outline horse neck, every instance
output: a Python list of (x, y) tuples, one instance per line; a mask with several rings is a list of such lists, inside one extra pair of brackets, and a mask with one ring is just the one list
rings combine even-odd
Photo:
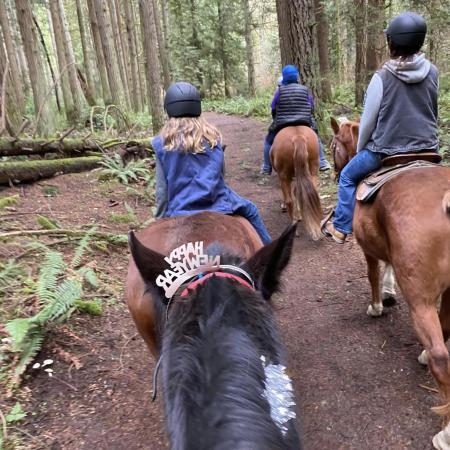
[(269, 307), (263, 300), (248, 292), (250, 298), (242, 299), (242, 288), (238, 289), (226, 281), (213, 279), (199, 289), (198, 295), (185, 305), (178, 303), (174, 309), (173, 323), (167, 331), (163, 345), (163, 378), (167, 423), (173, 449), (223, 449), (234, 448), (237, 442), (248, 442), (250, 448), (286, 448), (280, 431), (271, 419), (269, 405), (263, 395), (264, 387), (264, 372), (261, 356), (278, 363), (280, 346)]

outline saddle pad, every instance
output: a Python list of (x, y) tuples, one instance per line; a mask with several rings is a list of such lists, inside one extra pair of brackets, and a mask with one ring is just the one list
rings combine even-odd
[(440, 165), (426, 161), (417, 160), (406, 164), (397, 165), (383, 168), (371, 174), (359, 184), (356, 194), (356, 199), (363, 203), (367, 203), (373, 199), (381, 187), (388, 181), (399, 174), (407, 171), (421, 168), (436, 167)]

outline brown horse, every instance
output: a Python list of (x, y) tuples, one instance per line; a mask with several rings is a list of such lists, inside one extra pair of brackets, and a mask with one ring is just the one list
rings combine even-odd
[[(245, 219), (214, 213), (202, 213), (191, 216), (174, 218), (158, 221), (139, 233), (139, 238), (130, 233), (131, 256), (126, 289), (127, 303), (138, 328), (153, 354), (160, 356), (166, 425), (172, 449), (213, 450), (236, 448), (283, 450), (301, 450), (302, 446), (298, 432), (294, 399), (290, 382), (285, 372), (284, 352), (269, 299), (278, 287), (281, 273), (290, 260), (295, 234), (295, 225), (288, 228), (280, 238), (263, 247), (257, 234)], [(201, 267), (202, 273), (186, 280), (168, 301), (160, 280), (161, 274), (171, 279), (181, 244), (203, 241), (207, 253), (212, 257), (220, 257), (220, 265)], [(278, 393), (281, 400), (274, 400), (273, 395)], [(277, 417), (272, 412), (276, 407)]]
[[(441, 166), (424, 168), (402, 173), (390, 180), (383, 186), (373, 202), (364, 204), (357, 202), (353, 222), (354, 234), (365, 255), (372, 292), (372, 300), (368, 310), (368, 315), (377, 316), (382, 315), (383, 307), (379, 286), (379, 260), (391, 265), (401, 291), (408, 304), (413, 326), (419, 340), (425, 348), (418, 360), (427, 363), (437, 383), (444, 405), (433, 409), (445, 418), (447, 427), (433, 438), (433, 443), (437, 449), (450, 449), (450, 374), (449, 353), (445, 343), (450, 336), (450, 168)], [(340, 172), (356, 150), (358, 123), (349, 122), (339, 125), (335, 120), (331, 119), (334, 136), (331, 147), (334, 158), (336, 174)]]
[(303, 218), (306, 230), (312, 239), (316, 240), (321, 237), (320, 224), (322, 213), (319, 195), (317, 191), (319, 170), (319, 146), (316, 133), (308, 126), (290, 126), (279, 131), (274, 140), (271, 151), (271, 158), (272, 166), (279, 176), (283, 198), (283, 203), (287, 209), (291, 222)]
[[(155, 221), (136, 235), (142, 244), (164, 255), (168, 255), (175, 248), (186, 242), (204, 241), (205, 247), (216, 241), (224, 242), (230, 253), (247, 259), (262, 247), (262, 242), (255, 230), (247, 220), (238, 216), (230, 216), (214, 213), (206, 212), (189, 216), (185, 216)], [(144, 283), (140, 275), (133, 258), (130, 259), (125, 289), (125, 298), (137, 328), (153, 355), (157, 357), (160, 351), (161, 325), (156, 323), (156, 308), (160, 306), (159, 302), (154, 301), (150, 293), (145, 290)]]

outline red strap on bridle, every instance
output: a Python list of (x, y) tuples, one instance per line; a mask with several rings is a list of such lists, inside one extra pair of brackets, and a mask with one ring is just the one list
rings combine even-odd
[(189, 290), (194, 290), (200, 285), (204, 283), (205, 281), (213, 276), (216, 276), (222, 278), (227, 278), (232, 279), (236, 281), (242, 285), (254, 291), (255, 289), (247, 282), (240, 277), (236, 275), (225, 272), (210, 272), (201, 278), (194, 281), (189, 284), (181, 293), (181, 297), (185, 297), (189, 294)]

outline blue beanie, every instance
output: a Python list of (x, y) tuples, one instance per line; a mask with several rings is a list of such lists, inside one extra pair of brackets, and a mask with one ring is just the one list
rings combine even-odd
[(285, 65), (282, 70), (283, 80), (283, 84), (293, 83), (294, 82), (298, 82), (299, 73), (297, 68), (293, 65)]

